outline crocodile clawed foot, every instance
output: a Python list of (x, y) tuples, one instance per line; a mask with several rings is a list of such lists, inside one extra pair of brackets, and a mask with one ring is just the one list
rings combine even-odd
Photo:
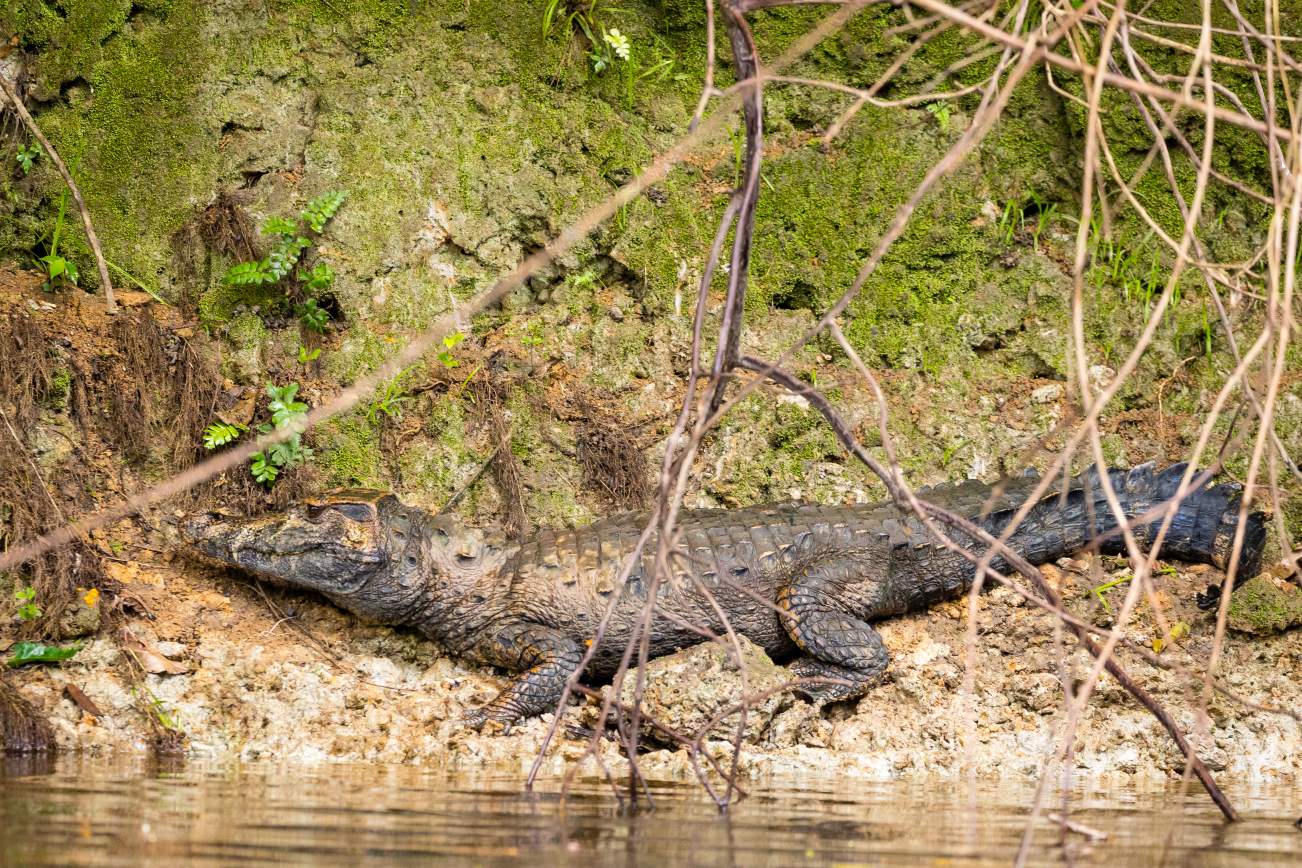
[(515, 721), (505, 720), (495, 714), (487, 706), (469, 711), (461, 719), (461, 723), (468, 728), (478, 731), (483, 731), (490, 723), (495, 724), (501, 735), (510, 735)]
[(794, 692), (820, 710), (830, 704), (846, 698), (844, 689), (839, 689), (838, 685), (806, 685), (795, 688)]

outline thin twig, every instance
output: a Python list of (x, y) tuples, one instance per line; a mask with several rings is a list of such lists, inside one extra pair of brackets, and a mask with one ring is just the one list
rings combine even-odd
[(23, 123), (40, 144), (62, 177), (78, 208), (89, 245), (96, 262), (101, 282), (104, 289), (106, 310), (110, 313), (116, 313), (117, 308), (114, 291), (105, 258), (87, 206), (79, 188), (61, 157), (37, 124), (13, 86), (4, 75), (0, 74), (0, 89), (5, 95)]

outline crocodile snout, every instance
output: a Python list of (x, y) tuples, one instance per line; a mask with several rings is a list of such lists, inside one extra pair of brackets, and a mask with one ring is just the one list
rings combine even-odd
[(227, 516), (217, 510), (209, 510), (190, 514), (184, 517), (179, 524), (182, 535), (188, 542), (195, 543), (208, 538), (214, 528), (223, 523)]

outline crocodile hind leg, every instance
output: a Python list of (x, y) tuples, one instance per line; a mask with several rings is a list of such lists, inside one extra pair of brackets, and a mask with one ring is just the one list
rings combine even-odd
[(864, 564), (850, 558), (828, 558), (799, 564), (788, 580), (779, 587), (776, 603), (791, 616), (782, 619), (789, 636), (807, 656), (796, 659), (789, 667), (798, 677), (835, 679), (846, 683), (806, 685), (800, 689), (816, 705), (859, 697), (881, 680), (889, 662), (889, 655), (878, 632), (863, 620), (844, 611), (848, 588), (864, 586), (860, 574)]
[(517, 673), (509, 686), (485, 706), (468, 713), (463, 719), (469, 726), (477, 728), (492, 720), (509, 725), (517, 721), (554, 709), (562, 696), (567, 679), (575, 672), (582, 658), (582, 652), (577, 642), (554, 628), (528, 622), (518, 621), (506, 624), (487, 637), (474, 649), (477, 657), (488, 663)]

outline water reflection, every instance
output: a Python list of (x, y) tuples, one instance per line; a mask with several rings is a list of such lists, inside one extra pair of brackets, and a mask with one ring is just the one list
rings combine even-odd
[[(518, 775), (462, 774), (408, 767), (357, 766), (282, 767), (254, 765), (163, 767), (71, 757), (43, 767), (40, 760), (7, 758), (0, 781), (0, 863), (7, 865), (214, 864), (380, 864), (437, 862), (476, 865), (624, 865), (781, 866), (811, 864), (1007, 864), (1017, 848), (1031, 794), (1023, 786), (981, 788), (974, 807), (954, 782), (867, 783), (844, 777), (760, 781), (729, 816), (721, 816), (693, 785), (653, 783), (656, 811), (623, 812), (599, 781), (582, 781), (563, 799), (554, 786), (525, 795)], [(1058, 830), (1046, 824), (1035, 838), (1033, 864), (1255, 866), (1297, 863), (1302, 855), (1302, 833), (1291, 825), (1302, 805), (1293, 789), (1233, 794), (1248, 820), (1229, 827), (1199, 792), (1182, 798), (1174, 789), (1166, 792), (1080, 792), (1071, 819), (1109, 835), (1102, 843), (1071, 834), (1064, 850)]]

